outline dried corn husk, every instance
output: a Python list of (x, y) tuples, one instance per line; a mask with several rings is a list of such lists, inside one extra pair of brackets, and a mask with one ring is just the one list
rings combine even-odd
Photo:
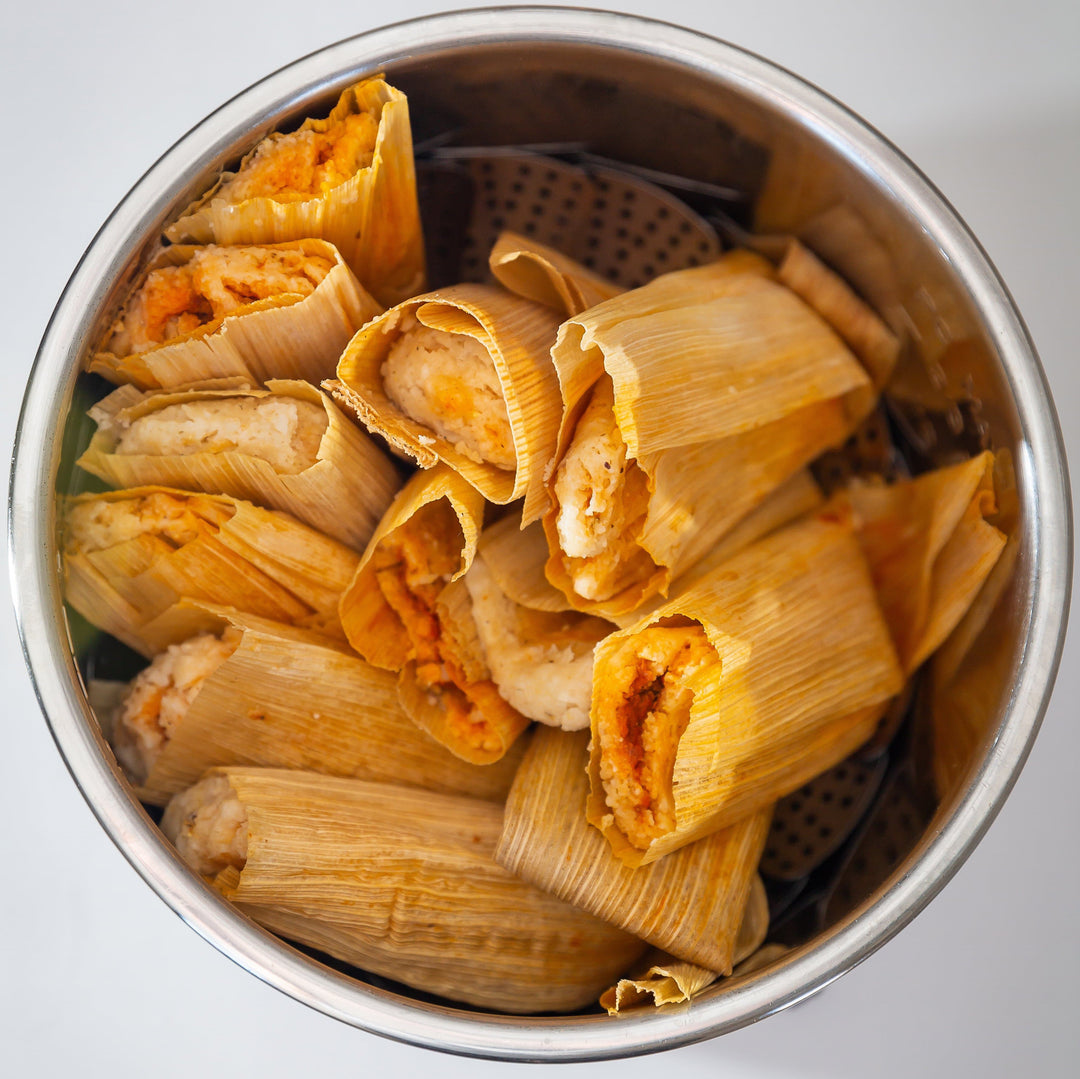
[[(392, 446), (410, 456), (425, 469), (441, 460), (454, 469), (491, 501), (503, 505), (524, 496), (523, 523), (539, 518), (546, 500), (542, 475), (553, 453), (562, 410), (557, 378), (549, 356), (559, 317), (549, 309), (494, 286), (462, 284), (412, 299), (368, 323), (351, 341), (338, 364), (338, 380), (329, 387), (372, 430), (384, 436)], [(423, 326), (476, 340), (491, 358), (501, 387), (516, 457), (516, 468), (512, 470), (470, 457), (449, 440), (402, 412), (386, 394), (381, 370), (393, 344), (414, 317)]]
[[(588, 815), (627, 865), (643, 865), (769, 805), (841, 759), (870, 734), (883, 705), (903, 686), (901, 672), (851, 525), (827, 508), (820, 516), (785, 528), (749, 547), (634, 626), (611, 635), (595, 649)], [(664, 660), (654, 672), (645, 656), (655, 640), (691, 659), (682, 676), (671, 679)], [(692, 695), (679, 703), (648, 695), (661, 689)], [(627, 765), (636, 752), (641, 764)]]
[[(828, 325), (790, 291), (770, 279), (771, 267), (765, 260), (740, 250), (710, 266), (663, 276), (644, 288), (613, 299), (564, 324), (553, 352), (566, 406), (556, 458), (549, 480), (550, 505), (543, 521), (551, 555), (546, 566), (547, 578), (575, 608), (618, 620), (667, 588), (776, 488), (828, 448), (842, 443), (872, 404), (876, 392), (862, 367)], [(572, 472), (585, 445), (575, 439), (580, 422), (605, 423), (608, 397), (612, 403), (604, 446), (607, 474), (619, 476), (607, 496), (612, 523), (598, 553), (576, 553), (561, 530), (595, 531), (597, 479)], [(626, 454), (622, 470), (610, 457)], [(690, 320), (689, 338), (684, 338), (684, 317)]]
[[(145, 351), (119, 356), (103, 350), (92, 355), (87, 369), (116, 383), (132, 383), (142, 389), (173, 388), (209, 379), (239, 377), (256, 384), (271, 378), (300, 379), (316, 383), (334, 373), (338, 357), (354, 332), (383, 309), (362, 286), (334, 246), (316, 239), (300, 239), (274, 246), (328, 259), (334, 266), (309, 296), (286, 294), (257, 301), (222, 319), (208, 322), (193, 331)], [(180, 245), (167, 248), (149, 265), (147, 272), (164, 267), (184, 265), (198, 248)]]
[(617, 859), (599, 831), (586, 822), (588, 733), (536, 729), (508, 797), (496, 859), (523, 879), (689, 962), (723, 972), (731, 971), (740, 923), (768, 831), (771, 807), (645, 867), (632, 869)]
[(856, 392), (868, 397), (868, 376), (831, 327), (789, 289), (776, 282), (768, 262), (741, 250), (708, 265), (665, 274), (643, 287), (615, 297), (562, 324), (553, 353), (568, 413), (573, 413), (580, 395), (574, 392), (588, 373), (590, 386), (605, 371), (613, 381), (615, 419), (631, 457), (733, 436), (787, 416), (811, 404)]
[(853, 485), (848, 493), (858, 520), (858, 536), (872, 573), (878, 597), (905, 672), (910, 674), (943, 642), (968, 609), (998, 559), (1006, 542), (1006, 535), (984, 519), (997, 513), (994, 474), (994, 455), (988, 451), (964, 462), (889, 486)]
[(522, 528), (518, 514), (508, 514), (485, 529), (479, 540), (479, 550), (502, 591), (519, 606), (538, 611), (559, 612), (572, 609), (565, 596), (547, 580), (543, 570), (550, 554), (542, 525), (536, 521)]
[[(327, 396), (305, 381), (270, 380), (262, 391), (249, 388), (148, 393), (133, 400), (123, 387), (94, 407), (89, 414), (100, 427), (77, 464), (115, 487), (158, 484), (229, 495), (288, 513), (321, 532), (361, 551), (401, 484), (399, 474), (381, 450), (335, 406)], [(197, 453), (158, 455), (115, 453), (121, 434), (134, 421), (175, 404), (186, 405), (197, 411), (199, 402), (215, 399), (287, 397), (313, 404), (325, 411), (326, 425), (314, 464), (296, 473), (280, 472), (267, 461), (229, 446)]]
[[(255, 197), (232, 204), (216, 195), (220, 187), (235, 174), (226, 173), (206, 194), (186, 209), (180, 219), (164, 231), (171, 242), (266, 243), (317, 237), (334, 244), (364, 286), (382, 303), (389, 305), (416, 293), (424, 286), (424, 255), (407, 100), (403, 94), (376, 76), (346, 89), (326, 119), (308, 118), (299, 130), (322, 133), (352, 114), (368, 113), (379, 122), (372, 163), (322, 194), (299, 198)], [(286, 136), (272, 132), (241, 163), (241, 168), (265, 144), (272, 144)]]
[[(611, 1015), (623, 1013), (639, 1006), (675, 1004), (690, 1000), (722, 976), (703, 967), (681, 961), (662, 952), (653, 951), (642, 962), (647, 968), (641, 976), (622, 979), (602, 995), (599, 1002)], [(769, 914), (767, 895), (760, 876), (755, 875), (750, 895), (739, 930), (734, 962), (747, 961), (760, 947), (768, 930)]]
[(458, 580), (473, 562), (484, 511), (483, 497), (451, 469), (443, 465), (416, 474), (401, 491), (378, 527), (340, 603), (342, 625), (352, 646), (373, 665), (399, 672), (398, 688), (402, 706), (416, 724), (458, 756), (477, 765), (499, 761), (530, 722), (500, 698), (486, 668), (471, 617), (468, 593)]
[(223, 764), (305, 769), (329, 775), (384, 781), (502, 802), (509, 789), (521, 752), (511, 754), (495, 767), (481, 768), (466, 764), (417, 729), (398, 704), (397, 678), (364, 662), (340, 644), (316, 633), (233, 611), (208, 609), (219, 616), (222, 629), (230, 626), (240, 634), (236, 650), (204, 682), (137, 791), (142, 801), (163, 806), (172, 795), (193, 784), (209, 768)]
[[(206, 615), (176, 606), (184, 598), (225, 606), (336, 636), (342, 635), (337, 613), (338, 600), (359, 562), (355, 552), (281, 512), (267, 510), (228, 496), (199, 494), (154, 486), (67, 499), (63, 562), (66, 600), (86, 619), (148, 657), (206, 627)], [(107, 505), (117, 504), (148, 520), (147, 530), (130, 534), (106, 535), (89, 546), (74, 533), (72, 514), (108, 514)], [(175, 514), (183, 529), (171, 532), (155, 523), (166, 513)]]
[[(461, 576), (472, 563), (484, 516), (484, 499), (451, 468), (440, 466), (415, 474), (398, 493), (373, 534), (340, 603), (341, 624), (352, 647), (371, 664), (399, 672), (414, 651), (401, 615), (386, 600), (378, 580), (383, 562), (395, 561), (391, 549), (404, 544), (438, 565), (431, 575), (431, 604), (444, 584)], [(445, 561), (448, 571), (440, 569)]]
[[(493, 803), (381, 784), (272, 770), (225, 769), (211, 775), (225, 775), (246, 817), (246, 859), (238, 858), (214, 880), (221, 891), (243, 911), (268, 928), (372, 972), (479, 1007), (517, 1013), (575, 1010), (592, 1000), (616, 974), (642, 954), (643, 943), (518, 880), (495, 862), (492, 856), (501, 825), (501, 809)], [(165, 813), (164, 829), (189, 856), (198, 824), (186, 819), (193, 797), (180, 796)]]
[(845, 280), (829, 269), (811, 252), (796, 240), (791, 240), (777, 271), (778, 279), (811, 306), (843, 339), (862, 363), (878, 391), (882, 390), (890, 378), (898, 360), (900, 349), (899, 339), (869, 305), (859, 298)]
[(506, 288), (518, 295), (555, 309), (561, 316), (572, 317), (625, 291), (555, 249), (510, 231), (504, 231), (499, 236), (489, 256), (489, 266), (493, 275)]

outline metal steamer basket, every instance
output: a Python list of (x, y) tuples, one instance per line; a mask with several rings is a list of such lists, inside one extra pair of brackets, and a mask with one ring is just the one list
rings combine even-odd
[[(198, 933), (253, 974), (314, 1008), (366, 1030), (437, 1049), (512, 1060), (588, 1060), (661, 1050), (730, 1031), (799, 1001), (857, 964), (911, 920), (952, 876), (990, 825), (1025, 760), (1046, 706), (1063, 642), (1071, 573), (1071, 523), (1063, 445), (1039, 362), (1007, 292), (972, 235), (926, 179), (875, 131), (830, 98), (785, 71), (725, 43), (672, 26), (611, 13), (551, 8), (503, 8), (442, 15), (393, 26), (338, 43), (283, 69), (236, 97), (185, 136), (146, 173), (100, 230), (66, 288), (44, 337), (25, 399), (14, 458), (10, 510), (13, 586), (27, 661), (56, 742), (94, 814), (144, 879)], [(721, 242), (751, 242), (767, 252), (774, 238), (796, 236), (849, 280), (903, 339), (904, 353), (881, 414), (845, 452), (821, 464), (823, 482), (851, 470), (880, 472), (943, 463), (987, 445), (1008, 452), (1017, 479), (1011, 572), (954, 678), (968, 736), (945, 762), (927, 733), (929, 700), (919, 689), (872, 746), (781, 803), (762, 867), (768, 878), (775, 939), (790, 950), (761, 970), (716, 984), (693, 1002), (615, 1021), (598, 1014), (523, 1019), (458, 1008), (346, 969), (335, 969), (260, 930), (189, 872), (130, 793), (87, 701), (83, 680), (88, 658), (64, 611), (58, 567), (57, 499), (79, 483), (72, 463), (84, 436), (82, 363), (133, 277), (158, 245), (163, 225), (264, 134), (325, 110), (345, 85), (378, 70), (410, 97), (433, 284), (477, 276), (494, 231), (506, 226), (559, 246), (625, 285), (714, 256)], [(876, 448), (895, 440), (904, 453), (900, 462)]]

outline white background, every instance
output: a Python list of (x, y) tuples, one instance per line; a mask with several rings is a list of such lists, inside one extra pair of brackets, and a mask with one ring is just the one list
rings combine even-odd
[[(6, 595), (0, 620), (0, 671), (5, 750), (0, 774), (0, 1074), (11, 1076), (320, 1076), (502, 1076), (528, 1067), (456, 1059), (398, 1045), (340, 1025), (267, 988), (199, 940), (135, 875), (92, 818), (58, 756), (31, 693)], [(1080, 3), (988, 0), (774, 0), (768, 3), (647, 0), (623, 8), (695, 27), (771, 58), (833, 93), (886, 133), (925, 170), (968, 221), (1007, 281), (1041, 351), (1076, 468), (1080, 472), (1080, 382), (1076, 325), (1080, 294)], [(634, 1077), (676, 1068), (683, 1077), (1070, 1076), (1080, 1074), (1077, 763), (1080, 758), (1080, 650), (1073, 632), (1042, 733), (1014, 792), (988, 836), (942, 895), (895, 940), (818, 997), (749, 1029), (657, 1059), (566, 1067)], [(7, 239), (0, 269), (3, 310), (2, 440), (10, 445), (23, 386), (40, 336), (65, 281), (101, 222), (147, 166), (180, 135), (220, 103), (276, 67), (339, 38), (441, 7), (407, 0), (392, 7), (336, 0), (155, 5), (100, 2), (21, 4), (4, 12), (0, 51), (3, 122), (0, 200)]]

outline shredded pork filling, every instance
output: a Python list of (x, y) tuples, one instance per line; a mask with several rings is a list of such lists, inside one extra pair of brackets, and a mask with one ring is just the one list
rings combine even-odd
[(313, 466), (328, 422), (325, 410), (312, 402), (281, 396), (268, 396), (259, 398), (243, 397), (208, 399), (172, 404), (131, 421), (120, 436), (114, 450), (117, 454), (158, 456), (203, 453), (237, 452), (264, 459), (279, 473), (295, 474)]
[(449, 441), (460, 453), (479, 463), (489, 463), (508, 471), (516, 468), (517, 458), (504, 395), (495, 366), (488, 349), (472, 336), (433, 329), (411, 319), (394, 342), (381, 369), (384, 389), (391, 401), (412, 419)]
[(286, 250), (254, 246), (223, 247), (213, 245), (196, 249), (187, 263), (152, 270), (127, 304), (106, 347), (115, 355), (127, 355), (146, 351), (236, 313), (261, 300), (284, 295), (304, 297), (311, 294), (333, 267), (330, 260), (294, 249)]
[(642, 849), (677, 827), (672, 784), (677, 747), (688, 723), (693, 700), (692, 675), (718, 658), (700, 626), (696, 624), (671, 628), (655, 626), (633, 635), (596, 676), (603, 689), (597, 698), (597, 735), (601, 750), (600, 773), (606, 800), (616, 825), (632, 845)]
[(627, 448), (615, 423), (613, 389), (610, 378), (605, 377), (598, 382), (556, 474), (554, 493), (557, 508), (556, 527), (564, 563), (576, 593), (587, 600), (604, 601), (651, 575), (656, 565), (637, 542), (645, 522), (648, 500), (647, 479), (635, 461), (627, 459)]
[(368, 113), (358, 113), (330, 124), (324, 133), (308, 129), (264, 139), (235, 175), (214, 193), (214, 198), (233, 204), (256, 197), (269, 197), (279, 201), (295, 201), (324, 193), (346, 181), (357, 172), (371, 165), (379, 126), (376, 118)]
[(245, 867), (248, 851), (248, 825), (246, 811), (225, 775), (208, 776), (172, 799), (164, 812), (161, 827), (186, 863), (203, 876), (212, 877), (229, 867), (241, 870)]
[(509, 708), (491, 681), (470, 679), (455, 655), (453, 644), (445, 635), (436, 607), (437, 599), (458, 566), (462, 541), (459, 525), (455, 534), (446, 530), (441, 502), (423, 507), (410, 521), (381, 542), (373, 557), (377, 582), (386, 601), (402, 621), (412, 646), (418, 683), (426, 692), (438, 695), (446, 713), (448, 725), (460, 741), (483, 752), (497, 752), (504, 747), (491, 719)]
[(221, 639), (212, 634), (203, 634), (170, 646), (133, 679), (118, 709), (113, 728), (114, 748), (118, 759), (137, 784), (145, 781), (158, 757), (179, 726), (206, 679), (233, 653), (239, 640), (233, 634)]
[(500, 695), (523, 716), (569, 731), (588, 727), (593, 670), (593, 646), (613, 628), (602, 620), (574, 612), (552, 613), (529, 611), (520, 607), (502, 592), (481, 556), (477, 556), (464, 578), (472, 603), (473, 617), (484, 652), (484, 658)]

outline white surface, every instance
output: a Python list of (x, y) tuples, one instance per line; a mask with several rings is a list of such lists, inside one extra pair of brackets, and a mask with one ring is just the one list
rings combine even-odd
[[(262, 1075), (500, 1076), (526, 1067), (461, 1060), (400, 1046), (338, 1024), (265, 987), (203, 943), (151, 893), (108, 841), (74, 787), (48, 735), (22, 664), (4, 577), (0, 659), (7, 748), (0, 791), (0, 1075)], [(1080, 470), (1080, 374), (1076, 360), (1077, 240), (1080, 235), (1080, 5), (1071, 0), (1023, 3), (907, 0), (882, 6), (862, 0), (720, 4), (689, 0), (649, 0), (623, 6), (709, 32), (768, 56), (830, 91), (884, 131), (924, 169), (971, 224), (1011, 288), (1043, 357), (1076, 469)], [(749, 1029), (659, 1058), (588, 1067), (628, 1078), (676, 1068), (685, 1076), (1070, 1076), (1080, 1073), (1076, 974), (1079, 963), (1076, 773), (1080, 750), (1080, 648), (1073, 632), (1044, 729), (1017, 787), (988, 836), (942, 895), (893, 942), (815, 999)], [(5, 12), (0, 58), (6, 134), (0, 182), (9, 250), (0, 268), (4, 307), (3, 440), (10, 445), (24, 381), (53, 304), (99, 224), (142, 171), (179, 135), (222, 101), (281, 64), (342, 37), (440, 7), (407, 1), (390, 8), (324, 0), (317, 4), (224, 0), (188, 8), (110, 3), (26, 4)]]

